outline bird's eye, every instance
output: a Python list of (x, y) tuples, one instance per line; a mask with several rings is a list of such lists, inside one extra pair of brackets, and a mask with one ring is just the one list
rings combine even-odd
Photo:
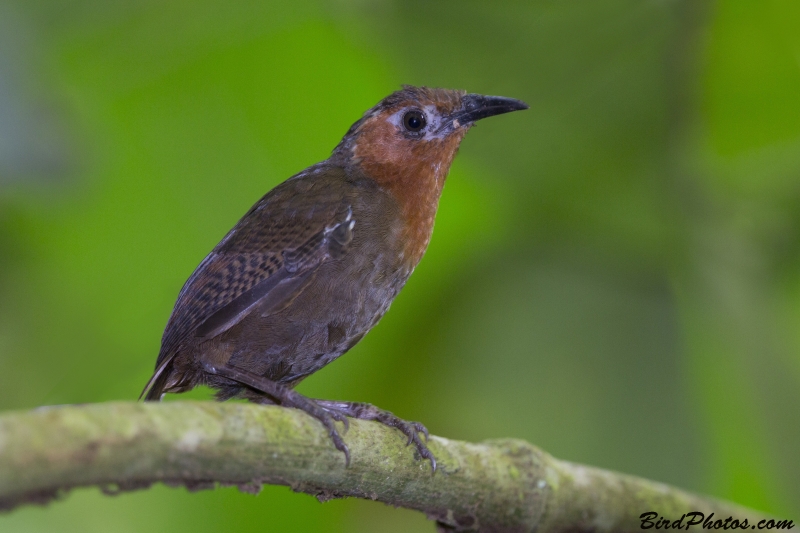
[(426, 124), (426, 120), (424, 114), (419, 111), (414, 110), (406, 113), (403, 117), (403, 122), (404, 126), (408, 131), (413, 132), (418, 132), (424, 128)]

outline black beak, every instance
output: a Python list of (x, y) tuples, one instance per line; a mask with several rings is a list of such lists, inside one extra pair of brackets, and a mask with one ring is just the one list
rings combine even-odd
[(481, 119), (509, 112), (528, 109), (529, 107), (526, 103), (520, 100), (510, 98), (494, 96), (487, 96), (475, 94), (468, 94), (462, 98), (462, 109), (456, 112), (451, 119), (453, 126), (466, 125)]

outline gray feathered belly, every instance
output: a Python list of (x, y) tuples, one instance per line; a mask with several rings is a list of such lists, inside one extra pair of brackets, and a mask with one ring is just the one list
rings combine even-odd
[(329, 363), (350, 349), (376, 324), (389, 308), (391, 303), (410, 275), (401, 265), (397, 254), (371, 254), (358, 247), (341, 260), (323, 264), (314, 274), (314, 278), (303, 291), (281, 309), (265, 313), (257, 307), (236, 325), (218, 337), (202, 343), (198, 348), (213, 360), (227, 363), (279, 382), (295, 383)]

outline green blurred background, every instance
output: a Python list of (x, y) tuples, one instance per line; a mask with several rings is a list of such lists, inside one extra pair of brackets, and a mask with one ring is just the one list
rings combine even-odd
[[(783, 518), (800, 519), (800, 5), (791, 0), (699, 2), (695, 0), (583, 1), (295, 1), (287, 3), (209, 1), (4, 0), (0, 4), (0, 410), (27, 409), (38, 405), (135, 399), (152, 371), (162, 330), (182, 283), (209, 250), (264, 191), (327, 155), (361, 113), (404, 82), (522, 98), (532, 109), (481, 123), (466, 139), (448, 180), (429, 252), (384, 320), (350, 353), (302, 383), (299, 390), (312, 396), (368, 401), (425, 424), (436, 434), (458, 439), (523, 438), (562, 458), (651, 478), (773, 512)], [(282, 487), (267, 487), (256, 498), (229, 488), (199, 493), (162, 487), (110, 498), (93, 489), (79, 490), (47, 508), (25, 508), (0, 518), (2, 532), (434, 531), (420, 514), (354, 499), (323, 504)], [(207, 389), (189, 397), (209, 398)]]

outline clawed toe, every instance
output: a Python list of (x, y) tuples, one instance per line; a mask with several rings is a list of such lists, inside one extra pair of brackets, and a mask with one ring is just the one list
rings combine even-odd
[[(408, 422), (401, 419), (390, 413), (386, 412), (384, 416), (378, 418), (378, 421), (398, 429), (407, 437), (406, 447), (413, 443), (420, 457), (431, 462), (432, 471), (435, 472), (437, 467), (435, 458), (428, 448), (426, 444), (429, 434), (425, 426), (417, 422)], [(420, 439), (419, 434), (425, 435), (425, 442)]]
[(343, 422), (346, 431), (349, 427), (349, 422), (344, 414), (336, 410), (326, 408), (309, 399), (297, 394), (293, 399), (292, 406), (301, 409), (319, 421), (328, 431), (329, 436), (337, 450), (341, 451), (345, 456), (345, 466), (348, 467), (350, 463), (350, 454), (349, 449), (336, 428), (335, 421)]
[[(429, 433), (426, 427), (418, 422), (409, 422), (401, 419), (392, 413), (378, 408), (370, 404), (357, 402), (345, 402), (326, 400), (316, 400), (316, 404), (329, 414), (332, 419), (340, 420), (339, 416), (347, 416), (364, 420), (373, 420), (390, 427), (397, 428), (407, 437), (407, 446), (413, 443), (419, 456), (424, 460), (429, 460), (433, 471), (436, 472), (437, 462), (425, 443), (429, 440)], [(424, 441), (420, 438), (420, 434), (424, 435)]]
[(406, 423), (405, 427), (400, 428), (408, 437), (408, 441), (407, 445), (414, 443), (417, 451), (421, 458), (429, 460), (431, 464), (432, 471), (435, 472), (437, 466), (435, 458), (426, 445), (419, 437), (419, 433), (422, 433), (425, 437), (426, 443), (428, 439), (428, 432), (420, 423)]
[[(314, 413), (310, 413), (325, 426), (332, 441), (337, 450), (341, 451), (345, 456), (345, 466), (348, 467), (350, 463), (350, 454), (348, 446), (345, 443), (335, 426), (334, 420), (338, 420), (335, 415), (327, 411), (323, 410), (320, 414)], [(347, 422), (344, 427), (348, 427)]]
[(431, 465), (432, 473), (435, 473), (437, 469), (437, 462), (434, 456), (426, 446), (423, 446), (421, 449), (418, 445), (418, 452), (422, 458), (430, 461)]
[(412, 422), (411, 424), (418, 433), (422, 433), (424, 435), (426, 443), (429, 439), (429, 433), (426, 427), (422, 424), (418, 422)]
[(339, 411), (332, 409), (327, 409), (323, 407), (328, 414), (335, 420), (343, 423), (346, 433), (349, 429), (349, 419), (346, 415)]
[(349, 468), (350, 462), (350, 454), (348, 446), (346, 445), (341, 437), (335, 429), (328, 433), (333, 442), (335, 447), (345, 455), (345, 466)]

